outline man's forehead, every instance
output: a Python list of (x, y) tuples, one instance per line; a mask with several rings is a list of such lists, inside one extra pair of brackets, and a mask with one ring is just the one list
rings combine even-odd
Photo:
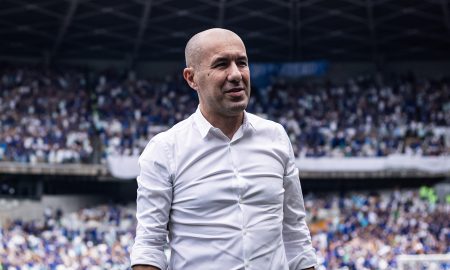
[(203, 62), (202, 59), (205, 60), (205, 57), (211, 59), (211, 56), (218, 54), (223, 54), (225, 50), (234, 50), (243, 55), (238, 56), (246, 57), (246, 51), (245, 46), (241, 38), (235, 33), (229, 30), (225, 29), (217, 28), (206, 30), (197, 34), (190, 39), (186, 47), (186, 59), (187, 65)]
[(215, 48), (224, 47), (226, 46), (239, 47), (245, 50), (245, 47), (243, 41), (236, 35), (231, 35), (227, 34), (229, 35), (213, 35), (203, 38), (199, 43), (200, 46), (206, 48), (212, 47)]
[(246, 55), (246, 49), (244, 44), (240, 38), (237, 36), (224, 37), (222, 35), (221, 37), (205, 39), (202, 47), (202, 51), (208, 54), (212, 53), (214, 55), (218, 54), (222, 54), (224, 55), (229, 54), (233, 54), (233, 55), (237, 54)]

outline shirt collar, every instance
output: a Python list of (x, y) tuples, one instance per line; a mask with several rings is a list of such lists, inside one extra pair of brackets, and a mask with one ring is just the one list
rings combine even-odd
[(199, 107), (198, 107), (194, 114), (194, 120), (199, 130), (202, 137), (203, 138), (207, 135), (210, 129), (214, 127), (206, 120), (206, 119), (201, 112)]
[[(198, 107), (194, 114), (194, 121), (199, 129), (200, 133), (203, 139), (206, 136), (212, 128), (214, 128), (207, 120), (203, 115), (201, 112), (199, 107)], [(244, 129), (251, 128), (255, 130), (255, 126), (254, 119), (252, 122), (252, 119), (246, 111), (244, 111), (244, 115), (243, 122), (242, 126)]]

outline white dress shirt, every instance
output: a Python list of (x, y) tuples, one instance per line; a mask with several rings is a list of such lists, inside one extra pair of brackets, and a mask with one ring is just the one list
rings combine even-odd
[[(305, 212), (298, 171), (295, 165), (292, 147), (286, 133), (281, 125), (245, 112), (243, 123), (231, 140), (219, 129), (212, 126), (197, 109), (195, 113), (169, 130), (153, 137), (139, 158), (140, 173), (137, 179), (138, 184), (137, 199), (137, 228), (135, 241), (131, 254), (131, 265), (142, 264), (153, 265), (165, 270), (210, 270), (224, 269), (228, 270), (249, 269), (261, 270), (302, 269), (316, 265), (315, 251), (311, 244), (310, 234), (305, 221)], [(168, 234), (170, 241), (171, 256), (168, 264), (164, 251)]]

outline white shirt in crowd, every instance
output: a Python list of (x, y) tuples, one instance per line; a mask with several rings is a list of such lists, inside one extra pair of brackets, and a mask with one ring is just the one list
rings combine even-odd
[[(131, 254), (131, 265), (146, 264), (169, 270), (214, 269), (255, 269), (259, 270), (302, 269), (317, 265), (315, 251), (311, 244), (311, 237), (305, 221), (305, 210), (298, 173), (291, 144), (286, 133), (281, 125), (245, 112), (243, 123), (231, 140), (219, 129), (212, 126), (198, 110), (191, 117), (179, 123), (169, 130), (153, 137), (139, 158), (140, 172), (138, 177), (137, 214), (138, 223), (135, 241)], [(168, 233), (170, 241), (171, 257), (168, 263), (164, 252)]]

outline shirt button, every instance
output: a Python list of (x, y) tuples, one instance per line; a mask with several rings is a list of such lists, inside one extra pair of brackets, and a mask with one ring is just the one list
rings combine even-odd
[(243, 235), (246, 235), (247, 233), (246, 229), (243, 229)]
[(238, 204), (242, 204), (243, 201), (242, 198), (239, 198), (238, 202), (240, 203)]

